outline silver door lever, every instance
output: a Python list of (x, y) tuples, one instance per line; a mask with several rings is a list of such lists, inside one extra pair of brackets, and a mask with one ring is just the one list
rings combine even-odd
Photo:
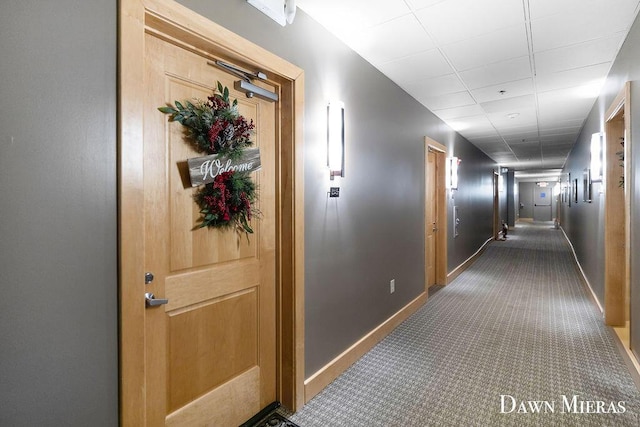
[(145, 303), (146, 307), (151, 307), (163, 305), (168, 303), (168, 299), (159, 299), (155, 298), (154, 294), (149, 292), (145, 293)]

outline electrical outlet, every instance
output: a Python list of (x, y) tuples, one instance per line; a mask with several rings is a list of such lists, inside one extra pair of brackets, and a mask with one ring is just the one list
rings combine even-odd
[(395, 279), (392, 279), (390, 282), (390, 292), (391, 294), (395, 292)]
[(330, 187), (329, 196), (330, 197), (339, 197), (340, 189), (339, 187)]

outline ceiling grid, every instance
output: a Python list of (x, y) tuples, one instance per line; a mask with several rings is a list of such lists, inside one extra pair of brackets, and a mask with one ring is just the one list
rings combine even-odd
[(638, 12), (640, 0), (521, 0), (378, 0), (297, 0), (299, 7), (343, 41), (417, 100), (502, 166), (520, 170), (562, 168), (586, 118), (599, 94), (608, 72)]

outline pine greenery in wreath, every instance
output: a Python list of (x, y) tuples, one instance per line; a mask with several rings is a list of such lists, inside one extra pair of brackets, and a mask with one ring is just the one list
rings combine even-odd
[[(204, 101), (175, 101), (173, 105), (159, 107), (158, 110), (169, 115), (169, 122), (178, 122), (186, 128), (188, 141), (198, 152), (206, 154), (216, 154), (233, 159), (241, 156), (244, 149), (252, 145), (251, 136), (255, 127), (252, 119), (249, 123), (238, 111), (237, 99), (230, 102), (228, 88), (217, 82), (217, 90)], [(254, 233), (249, 223), (256, 212), (254, 205), (256, 201), (256, 185), (251, 179), (248, 172), (229, 171), (217, 175), (213, 182), (206, 184), (195, 192), (194, 198), (200, 209), (201, 221), (197, 228), (206, 227), (224, 229), (235, 228), (246, 233)]]

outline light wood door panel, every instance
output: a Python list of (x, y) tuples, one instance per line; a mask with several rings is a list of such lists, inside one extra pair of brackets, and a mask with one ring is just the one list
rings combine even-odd
[(447, 285), (447, 191), (445, 185), (445, 177), (447, 150), (445, 146), (430, 138), (425, 137), (425, 247), (425, 285), (426, 289), (435, 284), (440, 285)]
[[(147, 425), (238, 425), (275, 399), (276, 369), (275, 215), (276, 187), (275, 143), (277, 135), (275, 104), (255, 98), (247, 98), (244, 94), (233, 90), (234, 77), (206, 63), (208, 59), (148, 34), (145, 38), (146, 63), (144, 141), (145, 269), (153, 273), (156, 279), (145, 289), (158, 297), (170, 299), (167, 305), (147, 309), (145, 313)], [(184, 163), (188, 158), (201, 156), (186, 142), (184, 127), (178, 123), (171, 123), (156, 108), (169, 102), (197, 99), (206, 100), (218, 81), (231, 90), (231, 98), (238, 98), (240, 114), (257, 124), (253, 142), (261, 151), (262, 169), (251, 174), (258, 187), (257, 209), (261, 212), (260, 219), (253, 219), (251, 225), (256, 233), (246, 236), (231, 230), (221, 231), (195, 227), (200, 214), (193, 197), (195, 191), (185, 182)]]

